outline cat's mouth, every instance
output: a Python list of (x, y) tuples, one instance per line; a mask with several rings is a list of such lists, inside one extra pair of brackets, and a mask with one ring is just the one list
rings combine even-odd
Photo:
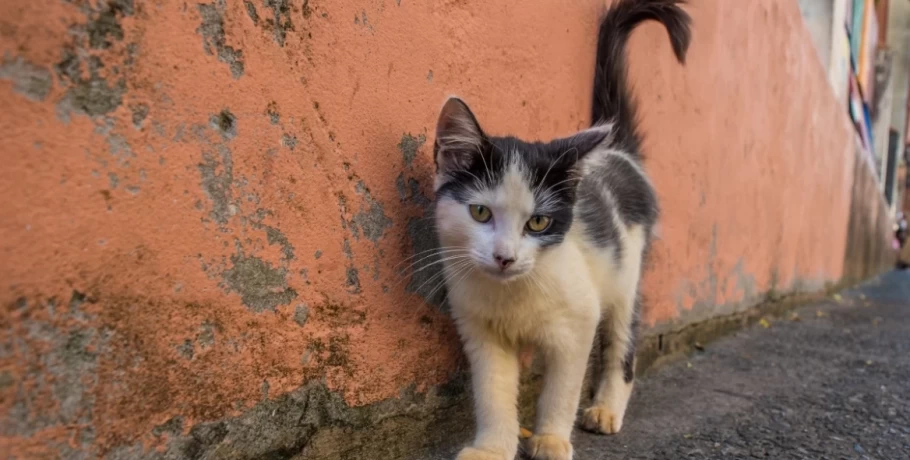
[(503, 270), (496, 266), (489, 266), (485, 265), (481, 271), (487, 276), (502, 283), (506, 283), (517, 279), (526, 274), (530, 270), (517, 267), (511, 267)]

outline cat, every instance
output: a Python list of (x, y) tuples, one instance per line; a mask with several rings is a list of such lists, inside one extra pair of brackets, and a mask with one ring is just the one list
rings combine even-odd
[(618, 0), (607, 10), (599, 26), (591, 127), (568, 137), (545, 142), (527, 142), (511, 136), (488, 136), (464, 100), (449, 97), (438, 117), (434, 150), (436, 168), (434, 216), (451, 312), (471, 368), (477, 432), (472, 444), (460, 451), (457, 460), (511, 460), (517, 454), (520, 430), (517, 409), (520, 348), (529, 344), (537, 348), (546, 366), (534, 432), (523, 447), (532, 459), (570, 460), (574, 452), (570, 440), (578, 409), (587, 362), (599, 326), (605, 344), (602, 369), (591, 406), (583, 412), (583, 428), (600, 433), (619, 432), (634, 382), (634, 333), (641, 265), (659, 213), (656, 194), (642, 165), (635, 106), (627, 84), (625, 45), (634, 27), (642, 21), (657, 20), (666, 27), (676, 59), (683, 65), (690, 40), (690, 16), (679, 7), (683, 0)]

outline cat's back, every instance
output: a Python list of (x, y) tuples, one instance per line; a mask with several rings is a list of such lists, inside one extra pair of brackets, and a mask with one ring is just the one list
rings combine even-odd
[[(641, 164), (632, 156), (617, 150), (606, 149), (585, 167), (585, 173), (577, 191), (577, 199), (574, 211), (577, 224), (585, 244), (595, 251), (608, 255), (616, 264), (621, 263), (628, 250), (640, 252), (650, 239), (651, 231), (657, 220), (659, 211), (656, 194)], [(633, 240), (637, 238), (644, 240), (641, 245)]]

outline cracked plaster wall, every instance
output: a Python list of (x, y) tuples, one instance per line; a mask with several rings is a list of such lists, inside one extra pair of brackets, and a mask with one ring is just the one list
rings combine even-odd
[[(446, 425), (434, 410), (447, 411), (450, 424), (461, 419), (466, 402), (458, 343), (433, 269), (409, 273), (407, 257), (434, 247), (430, 217), (433, 119), (445, 97), (453, 92), (467, 98), (489, 130), (539, 138), (564, 135), (587, 125), (596, 22), (600, 1), (528, 5), (524, 2), (252, 0), (248, 1), (16, 0), (0, 3), (0, 154), (0, 413), (0, 446), (24, 458), (107, 455), (111, 458), (289, 458), (307, 451), (348, 457), (379, 437), (419, 428), (422, 446), (465, 425)], [(663, 218), (645, 279), (643, 323), (655, 331), (753, 305), (771, 292), (816, 289), (841, 279), (854, 168), (850, 126), (830, 92), (795, 3), (712, 0), (688, 7), (695, 19), (694, 43), (685, 70), (676, 65), (663, 30), (652, 23), (633, 34), (630, 72), (642, 109), (647, 165), (662, 198)], [(405, 455), (405, 448), (386, 452), (386, 459)], [(373, 435), (351, 435), (369, 426)]]

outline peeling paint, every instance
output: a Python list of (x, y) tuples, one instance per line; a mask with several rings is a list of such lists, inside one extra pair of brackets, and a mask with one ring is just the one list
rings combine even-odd
[(287, 134), (283, 134), (282, 137), (282, 144), (286, 147), (291, 150), (294, 150), (297, 144), (297, 140), (294, 136)]
[(403, 173), (399, 173), (396, 179), (396, 189), (398, 193), (400, 201), (404, 202), (407, 198), (407, 190), (405, 182)]
[(255, 6), (252, 2), (248, 0), (244, 0), (243, 2), (245, 6), (248, 15), (255, 25), (258, 25), (259, 21), (259, 16)]
[(187, 339), (177, 349), (180, 354), (185, 358), (189, 360), (193, 359), (195, 352), (195, 347), (192, 341)]
[(294, 316), (293, 318), (296, 323), (300, 326), (304, 326), (306, 323), (309, 316), (309, 308), (304, 304), (298, 304), (295, 308)]
[[(105, 117), (102, 123), (96, 124), (95, 133), (101, 136), (105, 139), (110, 156), (116, 160), (118, 166), (123, 167), (128, 167), (131, 159), (135, 158), (136, 155), (126, 137), (115, 131), (115, 120)], [(102, 164), (106, 166), (106, 160), (101, 160)]]
[(264, 7), (271, 11), (272, 15), (264, 21), (267, 28), (271, 29), (274, 39), (279, 46), (284, 47), (288, 31), (294, 31), (294, 25), (291, 19), (291, 6), (289, 0), (263, 0)]
[(418, 151), (426, 141), (426, 137), (423, 133), (415, 137), (408, 133), (403, 135), (399, 144), (398, 147), (402, 154), (405, 163), (409, 168), (412, 167), (414, 159), (417, 155)]
[(137, 130), (141, 129), (144, 121), (145, 121), (149, 114), (150, 109), (148, 105), (143, 103), (132, 105), (131, 104), (130, 108), (132, 115), (131, 119), (134, 126)]
[(202, 350), (209, 348), (213, 346), (215, 342), (215, 337), (216, 327), (213, 323), (205, 322), (200, 326), (197, 336), (196, 334), (196, 341), (200, 346)]
[(76, 112), (91, 116), (97, 116), (107, 114), (115, 110), (121, 105), (126, 86), (125, 80), (121, 78), (112, 84), (100, 76), (99, 71), (103, 65), (98, 57), (92, 56), (87, 61), (88, 77), (84, 79), (82, 70), (83, 64), (73, 51), (67, 50), (62, 61), (57, 64), (56, 69), (59, 77), (68, 87), (66, 94), (58, 105), (62, 113)]
[(50, 71), (44, 68), (35, 65), (27, 61), (21, 57), (12, 58), (6, 54), (0, 64), (0, 79), (7, 80), (13, 82), (15, 91), (35, 101), (42, 101), (46, 98), (50, 91), (52, 86), (52, 79)]
[(256, 256), (232, 255), (231, 260), (233, 266), (221, 274), (228, 291), (240, 294), (243, 304), (256, 313), (267, 311), (274, 311), (280, 305), (287, 305), (298, 296), (294, 289), (288, 287), (287, 280), (287, 270), (283, 268), (275, 268), (269, 263)]
[(212, 204), (211, 218), (220, 224), (226, 224), (234, 213), (231, 206), (233, 175), (233, 163), (231, 150), (222, 145), (217, 145), (214, 152), (207, 150), (203, 152), (203, 162), (197, 166), (201, 176), (201, 184), (202, 188)]
[(112, 45), (110, 39), (119, 41), (124, 39), (124, 31), (119, 21), (124, 17), (132, 15), (134, 11), (133, 0), (106, 0), (108, 1), (98, 2), (98, 9), (90, 14), (90, 20), (85, 27), (91, 48), (100, 49), (107, 49)]
[(280, 115), (277, 104), (274, 100), (267, 105), (266, 112), (269, 118), (270, 123), (277, 126), (280, 122)]
[(212, 128), (219, 132), (224, 139), (227, 140), (233, 139), (237, 134), (237, 128), (236, 126), (237, 122), (236, 117), (229, 109), (224, 109), (216, 115), (212, 115), (210, 118), (210, 124)]
[(369, 191), (362, 182), (358, 182), (356, 187), (359, 194), (363, 195), (365, 208), (353, 216), (352, 222), (357, 228), (361, 229), (365, 238), (375, 243), (382, 237), (386, 230), (392, 225), (392, 221), (385, 213), (384, 207), (381, 203), (374, 199)]
[(264, 226), (267, 236), (267, 240), (270, 245), (274, 244), (278, 244), (281, 246), (284, 260), (287, 261), (295, 259), (294, 247), (293, 246), (288, 239), (281, 231), (276, 228), (268, 226)]
[[(93, 301), (78, 291), (73, 291), (68, 306), (61, 311), (57, 311), (56, 299), (50, 299), (45, 303), (48, 314), (30, 318), (20, 326), (27, 330), (27, 335), (18, 342), (19, 354), (33, 359), (24, 369), (27, 373), (21, 380), (11, 382), (9, 386), (16, 387), (7, 421), (12, 423), (3, 430), (3, 435), (33, 436), (43, 429), (60, 424), (86, 424), (91, 422), (91, 408), (96, 402), (90, 389), (97, 381), (97, 367), (98, 355), (108, 348), (109, 332), (88, 326), (94, 317), (81, 312), (79, 307), (84, 303)], [(76, 441), (83, 447), (90, 447), (94, 439), (89, 432)], [(53, 401), (57, 405), (52, 413), (44, 411)], [(56, 325), (62, 321), (71, 325), (63, 327)], [(19, 308), (23, 309), (28, 306), (22, 301)]]
[(197, 31), (203, 38), (204, 49), (208, 54), (217, 56), (218, 60), (228, 64), (233, 78), (238, 79), (244, 74), (243, 51), (227, 45), (224, 27), (224, 20), (225, 0), (217, 0), (209, 4), (201, 4), (197, 5), (202, 21)]
[(343, 239), (342, 251), (344, 255), (347, 259), (352, 259), (353, 257), (353, 252), (348, 239)]
[(353, 267), (349, 267), (346, 271), (346, 284), (351, 293), (355, 294), (359, 293), (361, 289), (359, 277), (359, 271)]

